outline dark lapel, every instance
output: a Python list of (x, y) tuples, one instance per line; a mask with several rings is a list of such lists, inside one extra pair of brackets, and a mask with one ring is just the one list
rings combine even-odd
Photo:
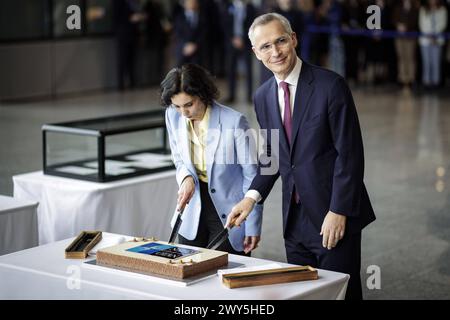
[[(280, 147), (284, 149), (287, 154), (290, 150), (284, 128), (281, 118), (278, 97), (278, 88), (277, 83), (274, 76), (272, 79), (272, 83), (269, 88), (270, 92), (267, 96), (267, 107), (269, 119), (268, 120), (273, 124), (270, 129), (279, 129)], [(266, 133), (269, 135), (272, 133), (268, 132)]]
[(303, 120), (309, 105), (310, 98), (314, 90), (314, 87), (312, 83), (314, 79), (311, 68), (311, 66), (303, 61), (302, 64), (301, 71), (296, 92), (294, 109), (293, 112), (293, 119), (292, 138), (291, 142), (294, 146), (297, 138), (297, 134), (300, 126)]

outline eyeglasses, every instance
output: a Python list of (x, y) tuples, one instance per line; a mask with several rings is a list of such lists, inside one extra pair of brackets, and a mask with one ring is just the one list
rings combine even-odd
[(272, 43), (266, 43), (259, 47), (258, 50), (259, 51), (263, 54), (269, 54), (275, 47), (276, 46), (278, 48), (285, 48), (289, 45), (290, 41), (289, 42), (290, 38), (289, 36), (282, 36), (277, 39)]

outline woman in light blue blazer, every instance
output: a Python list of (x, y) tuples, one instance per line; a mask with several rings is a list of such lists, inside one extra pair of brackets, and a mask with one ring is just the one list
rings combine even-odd
[[(251, 137), (247, 120), (242, 114), (215, 101), (219, 92), (208, 72), (200, 66), (193, 64), (187, 64), (179, 68), (172, 69), (161, 83), (161, 102), (166, 108), (166, 121), (173, 161), (176, 167), (176, 178), (179, 186), (177, 208), (171, 223), (173, 228), (179, 210), (185, 209), (182, 215), (183, 221), (179, 231), (179, 242), (183, 244), (204, 247), (222, 230), (233, 205), (241, 199), (247, 191), (253, 178), (256, 174), (256, 149), (252, 148)], [(236, 254), (248, 254), (256, 248), (260, 239), (262, 220), (262, 206), (256, 206), (245, 222), (241, 227), (231, 229), (228, 240), (217, 249)]]

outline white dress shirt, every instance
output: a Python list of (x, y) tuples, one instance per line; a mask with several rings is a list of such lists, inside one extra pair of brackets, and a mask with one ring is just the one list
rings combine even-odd
[[(297, 57), (296, 64), (294, 68), (284, 81), (288, 84), (290, 94), (290, 98), (291, 116), (293, 111), (295, 100), (295, 96), (297, 88), (297, 85), (302, 65), (302, 61)], [(284, 112), (285, 108), (284, 99), (284, 91), (280, 84), (283, 80), (278, 79), (275, 75), (275, 77), (278, 87), (278, 99), (281, 118), (284, 124)]]
[[(278, 86), (278, 104), (282, 122), (284, 122), (284, 112), (285, 108), (284, 97), (284, 92), (281, 86), (279, 85), (281, 81), (288, 83), (290, 94), (291, 115), (292, 115), (295, 101), (295, 97), (298, 83), (299, 77), (301, 71), (302, 63), (301, 59), (297, 57), (297, 60), (293, 70), (291, 72), (286, 78), (285, 80), (281, 80), (274, 76)], [(256, 201), (256, 203), (260, 202), (262, 198), (260, 194), (257, 190), (251, 189), (253, 190), (248, 190), (245, 196), (250, 198)]]

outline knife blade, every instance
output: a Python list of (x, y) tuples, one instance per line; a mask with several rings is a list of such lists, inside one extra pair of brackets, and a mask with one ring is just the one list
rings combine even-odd
[(228, 239), (228, 228), (224, 228), (208, 245), (206, 248), (208, 249), (215, 250), (227, 239)]
[(168, 243), (172, 243), (174, 242), (179, 230), (182, 223), (182, 216), (184, 209), (183, 207), (183, 209), (179, 211), (177, 218), (175, 223), (168, 241)]
[(232, 221), (231, 219), (231, 223), (230, 227), (226, 228), (225, 228), (210, 242), (206, 248), (208, 249), (215, 250), (225, 241), (228, 239), (229, 234), (229, 230), (231, 230), (232, 229), (237, 218), (236, 216)]

